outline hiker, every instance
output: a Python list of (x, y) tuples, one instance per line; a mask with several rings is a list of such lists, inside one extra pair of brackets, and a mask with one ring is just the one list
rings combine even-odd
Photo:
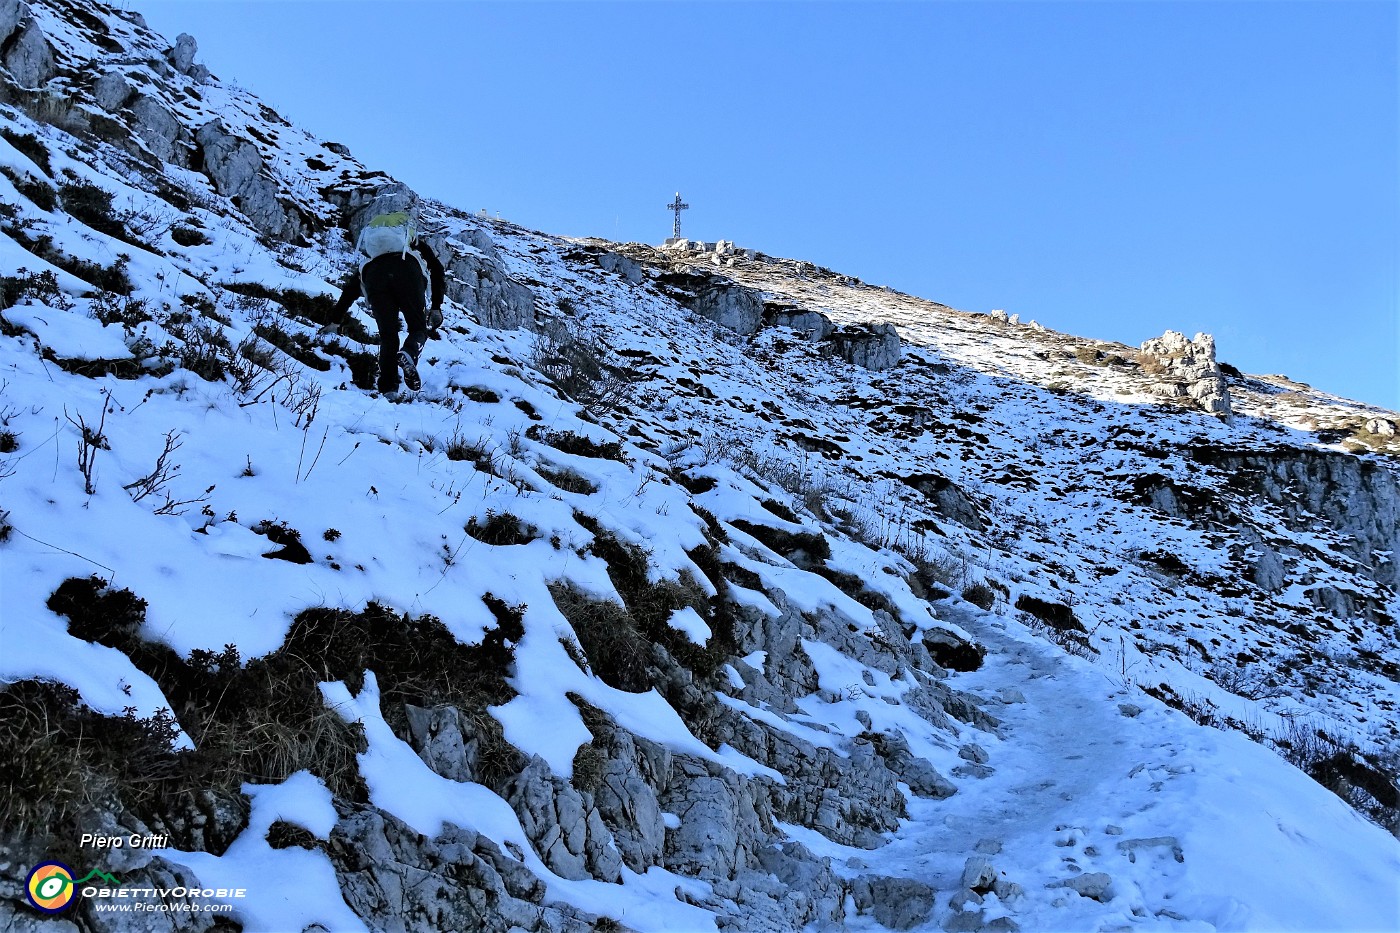
[[(359, 235), (356, 247), (365, 258), (358, 272), (348, 276), (329, 323), (319, 331), (324, 335), (335, 334), (346, 320), (350, 306), (362, 295), (367, 301), (378, 325), (380, 345), (378, 388), (384, 394), (398, 391), (400, 368), (407, 388), (415, 392), (422, 386), (416, 363), (431, 331), (441, 324), (445, 282), (444, 267), (430, 248), (418, 236), (406, 211), (375, 216)], [(400, 314), (407, 325), (407, 335), (400, 349), (399, 336)], [(431, 282), (431, 304), (425, 294)]]

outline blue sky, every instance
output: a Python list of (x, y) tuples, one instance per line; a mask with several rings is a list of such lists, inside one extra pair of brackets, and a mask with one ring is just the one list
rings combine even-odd
[(300, 125), (435, 198), (553, 233), (659, 243), (671, 230), (666, 204), (678, 189), (689, 204), (682, 232), (810, 261), (967, 310), (1002, 308), (1060, 331), (1135, 344), (1169, 329), (1215, 333), (1221, 358), (1249, 372), (1281, 373), (1337, 394), (1400, 409), (1400, 24), (1394, 3), (1242, 3), (437, 2), (349, 0), (134, 0), (153, 27), (171, 37), (188, 30), (214, 73), (246, 86)]

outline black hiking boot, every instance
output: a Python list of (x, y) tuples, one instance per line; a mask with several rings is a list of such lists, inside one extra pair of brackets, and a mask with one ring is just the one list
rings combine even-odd
[(401, 369), (404, 383), (409, 390), (418, 391), (421, 387), (421, 379), (417, 370), (415, 360), (405, 351), (400, 351), (397, 359)]

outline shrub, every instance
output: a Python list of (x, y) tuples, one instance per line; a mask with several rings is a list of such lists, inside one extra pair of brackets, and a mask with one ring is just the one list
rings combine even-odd
[(619, 363), (599, 339), (556, 321), (552, 327), (537, 336), (531, 363), (536, 370), (546, 375), (564, 394), (584, 408), (591, 415), (596, 416), (604, 412), (616, 410), (630, 400), (638, 375), (627, 363)]
[(21, 267), (14, 276), (0, 276), (0, 310), (12, 307), (24, 298), (30, 297), (42, 303), (63, 309), (71, 306), (66, 295), (58, 285), (57, 276), (51, 271), (31, 273)]
[(600, 442), (572, 431), (539, 431), (537, 426), (526, 431), (526, 436), (538, 440), (562, 452), (590, 458), (609, 459), (625, 462), (621, 441)]
[(2, 166), (0, 172), (12, 182), (18, 192), (43, 211), (52, 212), (58, 205), (57, 195), (53, 187), (48, 184), (37, 181), (29, 175), (13, 169), (7, 166)]
[(572, 493), (593, 494), (597, 492), (599, 487), (587, 478), (568, 468), (555, 468), (547, 464), (542, 463), (535, 466), (535, 470), (540, 476), (559, 489)]
[(222, 286), (225, 290), (250, 298), (270, 300), (283, 307), (288, 313), (319, 324), (329, 323), (336, 301), (327, 295), (311, 295), (292, 289), (274, 289), (259, 283), (227, 283)]
[(823, 561), (831, 556), (830, 544), (820, 532), (790, 532), (765, 525), (760, 525), (740, 519), (729, 522), (732, 526), (754, 537), (775, 552), (804, 567)]
[(520, 518), (509, 512), (498, 512), (488, 509), (484, 521), (473, 517), (464, 528), (465, 532), (475, 539), (489, 545), (504, 546), (526, 544), (538, 537), (537, 529), (523, 522)]
[(172, 239), (178, 244), (185, 247), (192, 247), (206, 245), (212, 242), (203, 232), (191, 224), (186, 223), (174, 226), (170, 233)]
[(47, 175), (52, 177), (53, 173), (47, 146), (33, 134), (20, 133), (10, 128), (0, 128), (0, 135), (36, 165)]
[(312, 564), (312, 557), (302, 542), (300, 533), (283, 522), (272, 520), (263, 520), (250, 528), (254, 533), (266, 536), (270, 542), (279, 545), (278, 549), (261, 555), (265, 558), (283, 560), (297, 564)]
[(962, 592), (962, 598), (986, 611), (990, 611), (995, 603), (997, 593), (983, 581), (979, 581), (967, 587)]
[(65, 182), (59, 185), (58, 194), (65, 211), (91, 228), (121, 239), (127, 239), (128, 233), (122, 220), (113, 209), (113, 194), (91, 182), (82, 179)]
[(1045, 624), (1059, 631), (1084, 633), (1087, 631), (1074, 615), (1071, 606), (1048, 602), (1023, 593), (1015, 602), (1015, 608), (1024, 611)]

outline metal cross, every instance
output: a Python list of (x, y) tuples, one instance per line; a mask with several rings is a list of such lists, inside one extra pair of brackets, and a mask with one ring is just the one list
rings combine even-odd
[(680, 238), (680, 211), (690, 208), (688, 204), (682, 202), (678, 191), (675, 196), (675, 201), (667, 205), (667, 208), (674, 211), (675, 215), (673, 230), (673, 238)]

